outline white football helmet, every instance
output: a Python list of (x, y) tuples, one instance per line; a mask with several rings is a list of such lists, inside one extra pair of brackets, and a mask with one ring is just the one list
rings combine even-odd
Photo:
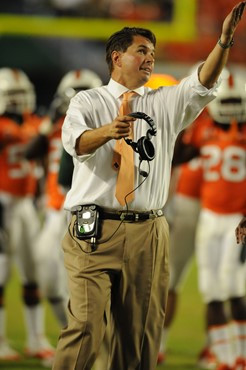
[(78, 70), (73, 70), (64, 75), (59, 84), (56, 92), (54, 100), (51, 106), (51, 111), (56, 110), (59, 115), (65, 115), (71, 98), (78, 92), (82, 90), (86, 90), (92, 88), (98, 87), (102, 85), (102, 81), (98, 75), (95, 72), (88, 69), (82, 69)]
[(35, 90), (33, 85), (26, 74), (22, 70), (4, 67), (5, 68), (0, 68), (0, 114), (9, 113), (21, 114), (34, 111), (36, 107), (36, 97)]
[(236, 74), (229, 74), (226, 78), (222, 79), (222, 81), (218, 89), (216, 97), (207, 107), (210, 114), (214, 121), (223, 124), (230, 124), (234, 119), (239, 123), (246, 123), (246, 81), (243, 77)]

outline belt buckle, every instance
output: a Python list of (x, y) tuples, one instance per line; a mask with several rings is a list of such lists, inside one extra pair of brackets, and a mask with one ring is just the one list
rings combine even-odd
[(138, 222), (139, 220), (139, 213), (129, 212), (122, 212), (120, 215), (120, 220), (123, 221), (129, 217), (129, 220), (132, 216), (132, 220), (135, 220), (133, 221)]
[(123, 221), (126, 219), (127, 219), (128, 216), (134, 216), (134, 213), (132, 212), (124, 212), (124, 211), (120, 213), (120, 220)]

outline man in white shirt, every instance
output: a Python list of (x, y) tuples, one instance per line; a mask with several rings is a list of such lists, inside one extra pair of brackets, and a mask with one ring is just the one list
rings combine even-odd
[[(154, 67), (155, 37), (151, 31), (139, 28), (125, 28), (109, 37), (106, 47), (106, 57), (111, 77), (108, 85), (78, 93), (71, 101), (63, 127), (62, 137), (64, 147), (74, 158), (74, 170), (72, 186), (65, 199), (65, 208), (73, 213), (71, 223), (63, 241), (64, 258), (68, 274), (70, 297), (68, 308), (68, 326), (61, 332), (54, 364), (53, 370), (91, 369), (96, 358), (109, 320), (112, 336), (108, 368), (112, 370), (155, 370), (164, 319), (169, 277), (168, 256), (168, 226), (162, 211), (167, 199), (174, 143), (179, 132), (191, 123), (206, 105), (213, 99), (217, 80), (227, 60), (235, 29), (241, 18), (245, 5), (244, 1), (239, 3), (225, 19), (220, 39), (204, 63), (197, 71), (174, 86), (152, 90), (144, 86), (150, 77)], [(134, 152), (134, 185), (131, 191), (125, 194), (123, 203), (117, 196), (117, 178), (125, 160), (123, 150), (125, 140), (132, 136), (133, 143), (146, 136), (140, 143), (155, 150), (155, 159), (141, 161), (139, 154)], [(156, 126), (144, 120), (138, 120), (126, 114), (119, 114), (123, 94), (129, 91), (135, 93), (130, 102), (132, 112), (143, 112), (154, 119)], [(146, 135), (150, 125), (152, 134)], [(115, 151), (120, 160), (115, 162)], [(131, 167), (130, 161), (128, 167), (130, 173)]]

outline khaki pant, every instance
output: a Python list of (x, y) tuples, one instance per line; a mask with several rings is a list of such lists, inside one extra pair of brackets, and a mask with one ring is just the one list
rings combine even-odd
[(111, 237), (119, 225), (119, 221), (109, 220), (102, 221), (102, 236), (98, 241), (110, 239), (98, 245), (97, 249), (90, 253), (90, 249), (86, 242), (76, 239), (73, 235), (74, 216), (68, 232), (64, 237), (63, 244), (65, 263), (68, 274), (70, 298), (68, 308), (68, 326), (62, 330), (58, 344), (53, 370), (87, 370), (92, 368), (99, 351), (109, 319), (108, 311), (109, 303), (111, 304), (110, 330), (111, 336), (111, 345), (107, 369), (116, 370), (152, 370), (156, 368), (157, 358), (164, 320), (169, 278), (168, 257), (169, 243), (168, 226), (164, 217), (157, 218), (141, 222), (123, 222), (117, 232)]

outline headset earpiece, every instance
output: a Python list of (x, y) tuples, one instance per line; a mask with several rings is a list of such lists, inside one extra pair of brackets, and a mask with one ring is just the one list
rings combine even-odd
[(144, 160), (152, 161), (154, 159), (155, 155), (155, 149), (152, 142), (150, 140), (146, 135), (145, 137), (141, 137), (137, 142), (137, 151), (141, 159)]
[[(140, 112), (134, 112), (129, 114), (131, 116), (135, 118), (143, 119), (149, 124), (151, 128), (147, 131), (146, 136), (141, 137), (137, 142), (133, 142), (133, 141), (129, 139), (125, 139), (128, 145), (132, 147), (134, 151), (138, 153), (141, 161), (144, 160), (151, 161), (154, 159), (155, 155), (155, 149), (153, 144), (151, 141), (152, 136), (156, 136), (157, 131), (156, 128), (155, 124), (151, 117), (150, 118), (147, 114)], [(146, 177), (145, 175), (142, 176)]]

